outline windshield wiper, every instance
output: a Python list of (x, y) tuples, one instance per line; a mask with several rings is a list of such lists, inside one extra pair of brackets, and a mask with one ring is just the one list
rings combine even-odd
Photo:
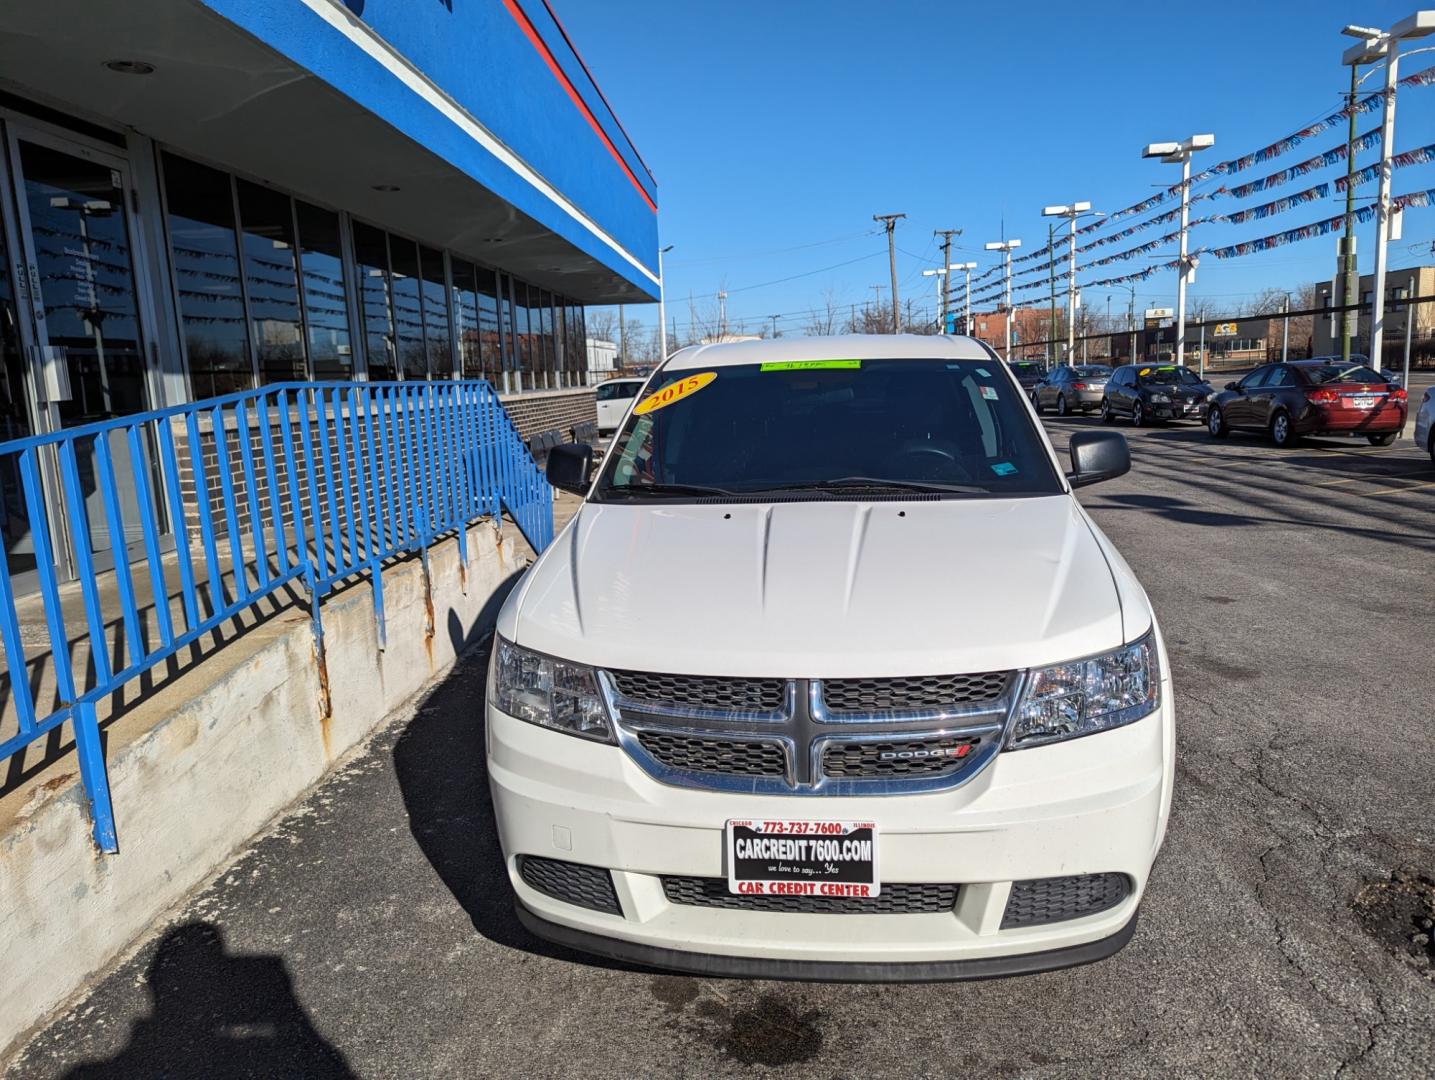
[(857, 476), (810, 481), (777, 487), (745, 490), (743, 494), (762, 494), (794, 492), (815, 490), (822, 491), (857, 491), (894, 490), (938, 493), (991, 494), (990, 489), (979, 485), (952, 484), (933, 481), (902, 480)]
[(610, 486), (602, 491), (602, 497), (629, 497), (636, 494), (647, 495), (667, 495), (711, 497), (730, 497), (737, 493), (718, 487), (688, 484), (655, 482), (622, 486)]

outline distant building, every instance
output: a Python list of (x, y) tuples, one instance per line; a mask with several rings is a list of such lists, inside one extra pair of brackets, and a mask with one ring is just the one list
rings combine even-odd
[[(1406, 297), (1435, 295), (1435, 266), (1421, 266), (1386, 272), (1386, 304), (1384, 325), (1385, 363), (1394, 366), (1403, 355), (1409, 309), (1399, 303)], [(1411, 327), (1412, 356), (1419, 357), (1435, 354), (1435, 302), (1416, 306), (1414, 323)], [(1313, 338), (1313, 348), (1316, 356), (1341, 353), (1341, 312), (1316, 317)], [(1373, 275), (1367, 274), (1360, 277), (1360, 302), (1366, 306), (1359, 316), (1353, 351), (1368, 355), (1370, 347), (1370, 326), (1369, 305), (1373, 298)], [(1323, 309), (1343, 304), (1343, 297), (1332, 298), (1332, 282), (1317, 285), (1316, 305)]]

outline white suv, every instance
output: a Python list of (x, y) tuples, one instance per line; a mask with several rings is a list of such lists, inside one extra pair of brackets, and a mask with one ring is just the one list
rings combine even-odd
[(632, 410), (593, 483), (588, 447), (558, 447), (549, 459), (549, 481), (587, 497), (575, 517), (510, 595), (500, 613), (488, 687), (488, 765), (500, 839), (522, 922), (539, 937), (645, 965), (709, 974), (822, 979), (945, 979), (1031, 972), (1102, 959), (1125, 945), (1167, 822), (1173, 781), (1173, 706), (1166, 652), (1144, 589), (1071, 491), (1130, 469), (1125, 438), (1105, 430), (1074, 435), (1066, 474), (1013, 376), (985, 345), (966, 338), (886, 336), (744, 342), (684, 349), (666, 361)]

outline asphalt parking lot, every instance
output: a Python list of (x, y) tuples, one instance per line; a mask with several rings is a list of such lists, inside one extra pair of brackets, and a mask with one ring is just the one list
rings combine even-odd
[[(477, 654), (262, 838), (143, 947), (11, 1063), (11, 1076), (707, 1076), (1114, 1075), (1409, 1076), (1435, 1071), (1435, 950), (1411, 938), (1435, 897), (1421, 879), (1435, 876), (1435, 670), (1430, 639), (1435, 623), (1435, 468), (1406, 438), (1390, 448), (1316, 439), (1283, 452), (1250, 435), (1215, 443), (1195, 424), (1135, 430), (1119, 424), (1132, 440), (1134, 472), (1082, 496), (1151, 592), (1171, 650), (1179, 714), (1178, 784), (1170, 829), (1131, 945), (1099, 965), (1007, 981), (920, 986), (791, 984), (682, 978), (594, 963), (531, 940), (512, 918), (484, 784), (480, 716), (485, 664)], [(1097, 419), (1047, 420), (1058, 446)]]

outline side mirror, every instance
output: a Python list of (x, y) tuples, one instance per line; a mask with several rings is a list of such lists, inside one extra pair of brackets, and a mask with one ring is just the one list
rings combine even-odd
[(1115, 478), (1129, 472), (1131, 465), (1129, 448), (1126, 438), (1118, 432), (1084, 432), (1073, 435), (1070, 440), (1070, 452), (1073, 471), (1067, 474), (1067, 478), (1072, 487), (1081, 487)]
[(593, 452), (590, 445), (579, 443), (565, 443), (552, 448), (549, 453), (546, 466), (546, 478), (550, 485), (561, 490), (580, 495), (586, 495), (589, 486), (592, 470)]
[(1237, 391), (1239, 388), (1239, 383), (1234, 381), (1225, 383), (1224, 389), (1228, 391)]

